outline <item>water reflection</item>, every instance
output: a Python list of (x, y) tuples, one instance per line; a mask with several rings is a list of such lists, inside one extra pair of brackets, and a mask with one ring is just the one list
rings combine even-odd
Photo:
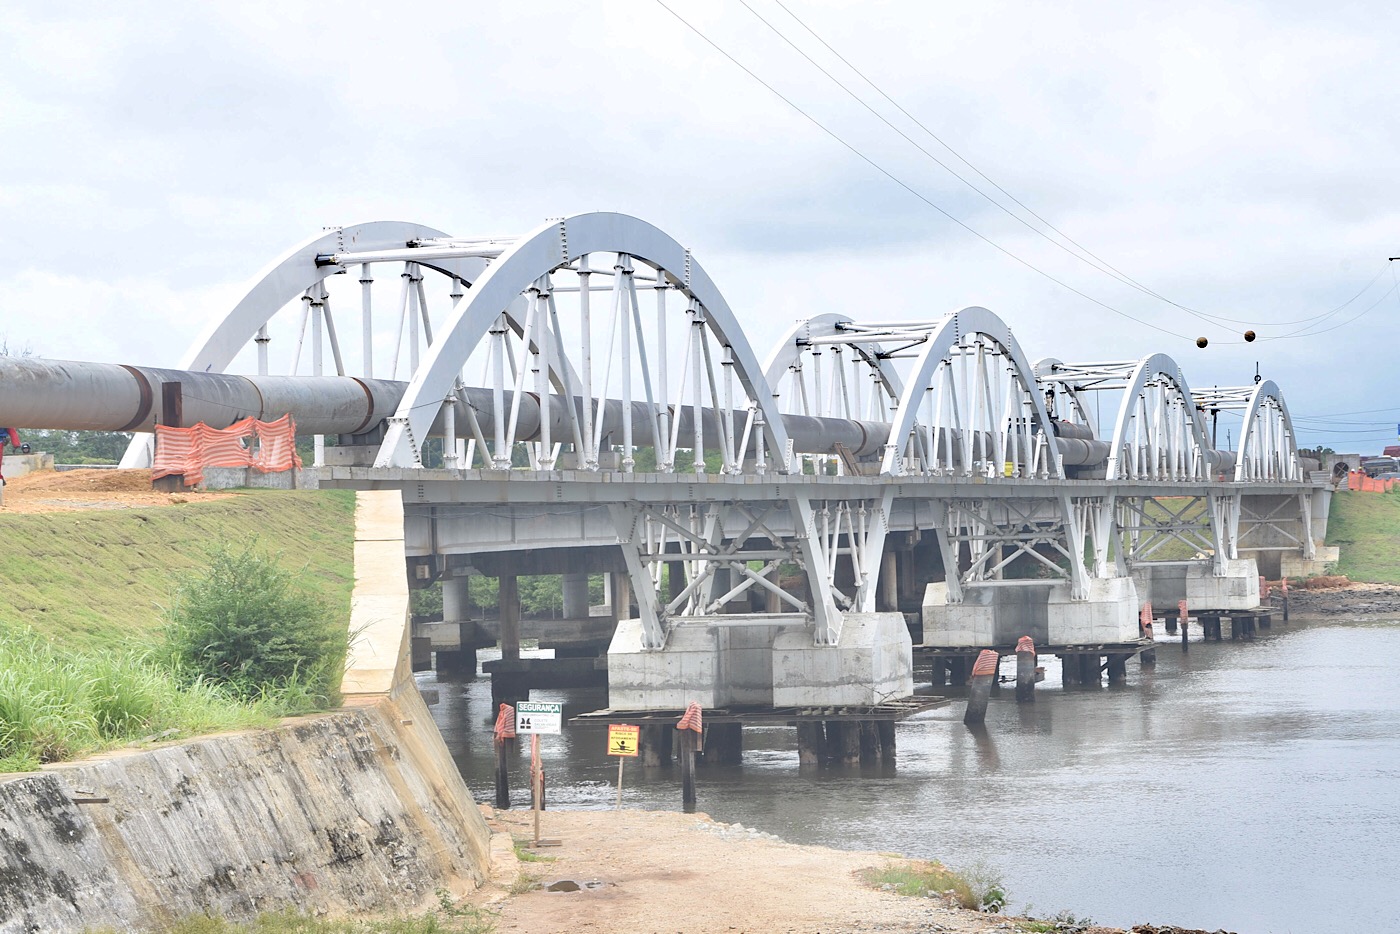
[[(699, 810), (801, 842), (908, 853), (965, 865), (982, 859), (1003, 871), (1016, 905), (1032, 902), (1043, 914), (1066, 908), (1118, 926), (1149, 921), (1250, 932), (1344, 932), (1375, 928), (1377, 919), (1400, 918), (1400, 897), (1392, 881), (1400, 867), (1400, 747), (1393, 738), (1400, 702), (1390, 690), (1390, 661), (1400, 650), (1400, 626), (1331, 621), (1265, 629), (1253, 643), (1201, 643), (1197, 632), (1186, 655), (1172, 636), (1162, 639), (1155, 672), (1131, 667), (1126, 688), (1060, 688), (1058, 659), (1042, 658), (1047, 674), (1033, 704), (1017, 704), (1009, 688), (993, 698), (984, 730), (963, 727), (961, 701), (899, 724), (897, 766), (799, 771), (793, 729), (747, 728), (743, 764), (700, 768)], [(442, 684), (434, 715), (474, 796), (492, 800), (494, 763), (489, 735), (495, 714), (486, 680)], [(543, 739), (552, 805), (606, 809), (613, 804), (616, 763), (604, 754), (605, 730), (570, 725), (562, 735)], [(624, 806), (678, 809), (681, 803), (678, 769), (628, 768)], [(605, 689), (536, 691), (531, 699), (563, 701), (567, 716), (607, 706)], [(512, 765), (516, 802), (526, 803), (527, 745)]]

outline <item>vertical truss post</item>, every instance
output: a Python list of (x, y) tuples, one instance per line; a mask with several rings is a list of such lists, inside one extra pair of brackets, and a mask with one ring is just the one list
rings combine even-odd
[(883, 559), (894, 495), (894, 489), (888, 486), (871, 510), (867, 528), (864, 534), (862, 547), (864, 554), (865, 573), (858, 583), (854, 604), (857, 611), (867, 613), (875, 611), (880, 575), (884, 572), (885, 564)]
[(1089, 591), (1089, 580), (1084, 558), (1085, 546), (1085, 526), (1087, 518), (1068, 494), (1060, 494), (1059, 500), (1070, 566), (1071, 600), (1087, 599)]
[(362, 338), (362, 363), (365, 378), (373, 378), (373, 325), (372, 302), (372, 264), (363, 262), (360, 266), (360, 278), (362, 306), (361, 310)]
[(658, 649), (664, 647), (667, 634), (655, 587), (648, 571), (641, 559), (640, 545), (645, 533), (641, 527), (645, 525), (641, 508), (633, 506), (611, 505), (609, 509), (618, 537), (620, 546), (638, 605), (643, 632), (643, 644), (645, 648)]
[(960, 574), (957, 547), (950, 533), (950, 523), (953, 513), (945, 500), (932, 500), (934, 515), (933, 530), (944, 566), (948, 604), (960, 604), (964, 601)]
[(1304, 560), (1316, 560), (1316, 548), (1312, 532), (1312, 494), (1308, 492), (1299, 493), (1300, 512), (1302, 524), (1302, 534), (1301, 538)]
[(810, 606), (815, 624), (815, 642), (820, 645), (834, 645), (839, 641), (841, 628), (841, 615), (835, 607), (830, 580), (826, 573), (826, 557), (819, 541), (815, 514), (809, 497), (804, 493), (796, 493), (789, 500), (793, 515), (795, 533), (803, 560), (812, 598)]

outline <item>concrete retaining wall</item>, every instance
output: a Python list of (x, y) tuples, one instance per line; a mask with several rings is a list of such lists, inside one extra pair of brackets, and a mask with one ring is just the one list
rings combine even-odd
[(490, 834), (412, 682), (407, 661), (407, 599), (399, 493), (359, 493), (352, 631), (360, 632), (345, 681), (347, 709), (294, 721), (274, 730), (209, 737), (153, 750), (112, 755), (0, 781), (0, 934), (79, 931), (100, 926), (126, 931), (141, 930), (184, 915), (208, 912), (238, 919), (290, 905), (316, 913), (413, 910), (425, 904), (438, 887), (461, 893), (480, 884), (489, 873)]

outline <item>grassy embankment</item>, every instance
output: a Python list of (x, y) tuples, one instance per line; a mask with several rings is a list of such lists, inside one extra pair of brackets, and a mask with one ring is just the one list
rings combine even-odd
[(1334, 494), (1331, 503), (1326, 544), (1341, 546), (1337, 572), (1355, 581), (1377, 583), (1400, 584), (1400, 493), (1389, 494), (1347, 491)]
[(198, 573), (216, 546), (255, 538), (261, 551), (281, 555), (285, 567), (302, 570), (299, 578), (347, 621), (353, 578), (353, 494), (344, 491), (308, 492), (244, 491), (229, 499), (164, 507), (0, 516), (0, 578), (6, 595), (0, 609), (0, 771), (18, 771), (169, 731), (181, 734), (268, 724), (282, 711), (279, 698), (240, 700), (224, 687), (179, 678), (160, 657), (162, 617), (182, 577)]

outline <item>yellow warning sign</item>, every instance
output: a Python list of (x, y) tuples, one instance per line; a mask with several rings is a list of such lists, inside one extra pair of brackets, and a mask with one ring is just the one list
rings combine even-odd
[(640, 729), (638, 725), (610, 724), (608, 730), (607, 752), (609, 755), (634, 757), (638, 755), (639, 737)]

